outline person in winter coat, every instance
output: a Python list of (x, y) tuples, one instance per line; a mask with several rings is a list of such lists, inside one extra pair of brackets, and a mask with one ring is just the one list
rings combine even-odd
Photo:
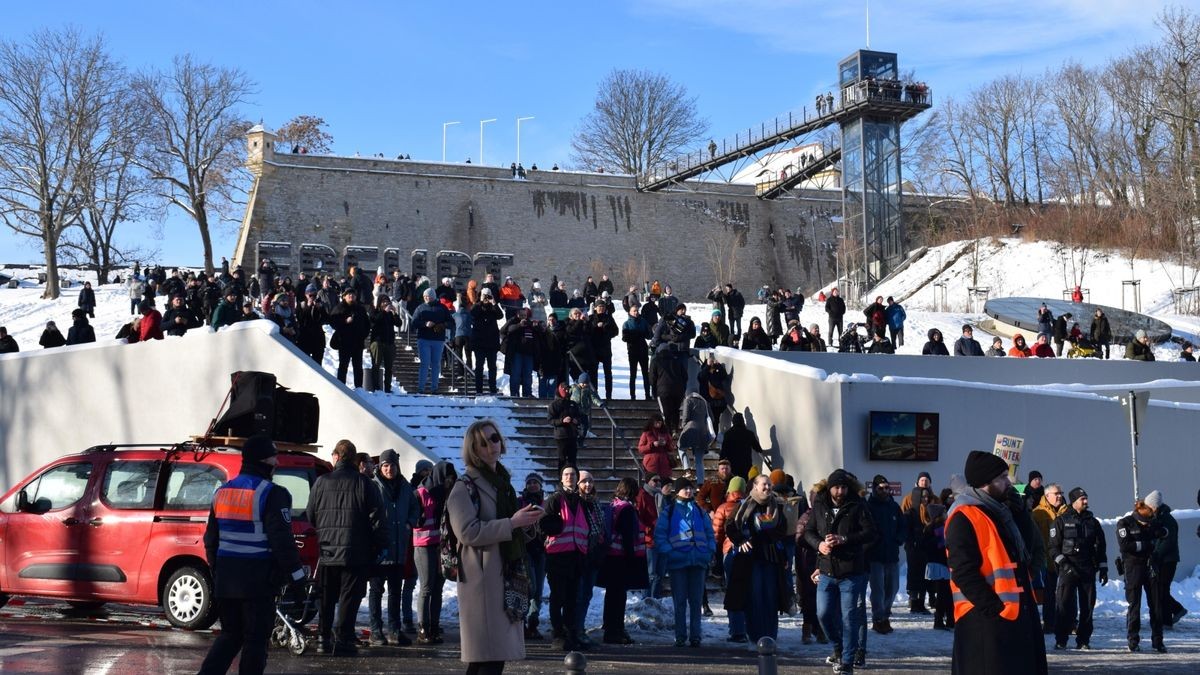
[[(377, 472), (373, 481), (379, 491), (382, 505), (381, 520), (387, 539), (387, 544), (376, 568), (378, 573), (370, 578), (368, 596), (370, 639), (372, 645), (392, 645), (407, 646), (412, 642), (401, 632), (401, 603), (403, 579), (413, 528), (420, 524), (421, 508), (413, 488), (400, 472), (398, 452), (388, 448), (381, 453)], [(382, 599), (385, 583), (388, 591), (387, 616), (387, 632), (385, 632), (382, 609)]]
[(67, 345), (91, 343), (96, 341), (94, 329), (89, 323), (86, 314), (83, 309), (78, 308), (72, 311), (73, 325), (69, 330), (66, 340)]
[[(458, 298), (454, 304), (454, 308), (451, 313), (453, 321), (453, 336), (450, 341), (450, 347), (465, 364), (466, 369), (473, 373), (474, 369), (472, 352), (469, 346), (473, 323), (470, 311), (470, 304), (465, 293), (459, 293)], [(455, 364), (455, 372), (463, 375), (463, 364)]]
[(664, 413), (664, 421), (669, 432), (673, 433), (680, 428), (679, 412), (686, 392), (688, 373), (688, 359), (686, 351), (665, 350), (655, 352), (650, 365), (650, 378), (653, 390)]
[(842, 469), (837, 469), (827, 478), (824, 490), (816, 494), (812, 506), (813, 513), (804, 530), (804, 541), (818, 552), (817, 610), (823, 629), (833, 646), (832, 663), (840, 664), (842, 672), (853, 672), (854, 665), (865, 665), (865, 650), (860, 653), (860, 627), (865, 624), (865, 596), (869, 573), (865, 551), (876, 543), (878, 534), (868, 509), (859, 496), (861, 486), (853, 475)]
[[(1030, 581), (1030, 554), (1012, 512), (1004, 502), (1010, 485), (1007, 462), (991, 453), (972, 450), (965, 463), (965, 480), (969, 486), (956, 496), (944, 529), (954, 603), (955, 622), (952, 672), (960, 675), (1026, 673), (1036, 675), (1047, 673), (1045, 645)], [(1012, 574), (997, 574), (1004, 569), (1012, 570)]]
[(528, 300), (531, 320), (545, 324), (547, 316), (547, 307), (549, 303), (548, 297), (543, 291), (541, 287), (540, 281), (534, 281), (531, 290)]
[(1009, 356), (1017, 358), (1029, 358), (1033, 356), (1032, 349), (1026, 343), (1025, 337), (1019, 333), (1013, 335), (1013, 344), (1008, 353)]
[(1110, 348), (1112, 340), (1112, 333), (1110, 324), (1108, 318), (1101, 308), (1097, 308), (1095, 312), (1089, 328), (1089, 339), (1096, 345), (1103, 348), (1104, 359), (1110, 359)]
[(585, 560), (589, 552), (590, 527), (583, 498), (578, 489), (579, 472), (573, 465), (563, 467), (560, 476), (560, 489), (545, 501), (545, 513), (540, 526), (546, 536), (547, 576), (550, 588), (550, 617), (556, 650), (572, 651), (581, 647), (582, 642), (576, 629), (580, 583), (584, 573)]
[(926, 581), (931, 594), (934, 618), (933, 629), (938, 630), (952, 630), (954, 625), (952, 594), (949, 583), (949, 572), (947, 564), (945, 537), (946, 506), (935, 503), (928, 506), (929, 522), (925, 527), (922, 537), (922, 545), (927, 563), (925, 573)]
[(708, 402), (697, 392), (693, 391), (685, 397), (680, 408), (682, 424), (678, 439), (681, 456), (689, 456), (693, 458), (692, 467), (695, 471), (697, 481), (703, 482), (704, 478), (703, 458), (713, 438), (711, 428)]
[(733, 475), (747, 477), (754, 462), (753, 458), (755, 453), (761, 455), (763, 451), (758, 438), (756, 434), (746, 426), (744, 417), (742, 413), (733, 413), (731, 427), (725, 432), (720, 451), (720, 458), (730, 462)]
[(505, 367), (510, 376), (509, 385), (509, 394), (514, 397), (520, 395), (528, 397), (533, 396), (532, 383), (533, 373), (540, 356), (540, 351), (543, 341), (541, 325), (532, 321), (527, 308), (521, 308), (501, 330), (503, 348), (505, 355)]
[(993, 338), (992, 343), (988, 350), (986, 352), (986, 356), (993, 357), (1002, 357), (1006, 356), (1006, 352), (1003, 346), (1003, 341), (999, 336)]
[(649, 362), (649, 354), (648, 341), (651, 336), (649, 325), (641, 318), (639, 309), (636, 303), (628, 308), (629, 316), (622, 326), (621, 333), (622, 341), (626, 343), (627, 354), (630, 369), (629, 380), (630, 399), (635, 401), (637, 388), (636, 384), (638, 368), (641, 367), (645, 397), (648, 401), (651, 397), (651, 389), (648, 370)]
[(1056, 590), (1058, 582), (1057, 568), (1053, 558), (1050, 554), (1050, 529), (1057, 518), (1065, 513), (1068, 507), (1065, 501), (1065, 495), (1060, 485), (1056, 483), (1047, 486), (1038, 503), (1030, 513), (1041, 537), (1045, 554), (1045, 564), (1039, 578), (1034, 578), (1034, 587), (1041, 586), (1043, 595), (1042, 602), (1042, 611), (1043, 633), (1054, 633), (1056, 621)]
[(593, 304), (600, 295), (600, 291), (592, 276), (588, 276), (583, 287), (582, 294), (587, 305)]
[(638, 450), (642, 457), (642, 463), (647, 473), (655, 474), (661, 476), (669, 476), (672, 470), (671, 455), (676, 451), (674, 440), (666, 427), (661, 415), (653, 412), (639, 437)]
[(788, 331), (780, 338), (779, 351), (811, 351), (809, 346), (808, 333), (800, 324), (798, 319), (793, 319), (788, 322)]
[(239, 311), (240, 311), (236, 289), (231, 286), (226, 289), (224, 295), (224, 299), (213, 309), (210, 319), (210, 324), (213, 330), (218, 330), (224, 326), (231, 325), (239, 321)]
[[(716, 549), (721, 558), (725, 583), (727, 601), (729, 598), (730, 578), (736, 553), (733, 542), (727, 535), (727, 530), (733, 526), (733, 518), (748, 491), (745, 478), (734, 476), (730, 481), (724, 500), (712, 513), (712, 517)], [(744, 643), (749, 642), (746, 626), (746, 611), (731, 609), (727, 603), (729, 630), (729, 642)]]
[(400, 327), (401, 320), (395, 306), (387, 295), (379, 298), (372, 316), (369, 337), (369, 351), (372, 361), (372, 380), (377, 388), (381, 387), (385, 393), (392, 393), (393, 369), (395, 358), (396, 329)]
[(656, 298), (648, 298), (641, 306), (640, 312), (642, 317), (650, 328), (652, 335), (654, 328), (662, 318), (657, 302)]
[(315, 285), (311, 284), (305, 288), (305, 296), (296, 312), (296, 321), (298, 332), (297, 346), (318, 364), (323, 362), (326, 343), (326, 337), (324, 327), (328, 322), (329, 318), (324, 306), (318, 299), (318, 290)]
[(559, 382), (557, 392), (557, 396), (547, 407), (548, 420), (552, 427), (558, 455), (558, 466), (560, 471), (569, 466), (575, 466), (578, 448), (578, 428), (582, 414), (578, 406), (571, 398), (571, 386), (566, 382)]
[(603, 366), (605, 382), (605, 400), (612, 400), (613, 381), (612, 376), (612, 340), (620, 334), (618, 327), (613, 318), (611, 306), (604, 302), (596, 302), (593, 307), (593, 313), (587, 317), (588, 334), (595, 359), (589, 373), (591, 380), (599, 386), (598, 378), (600, 366)]
[(746, 616), (746, 633), (750, 642), (755, 643), (762, 637), (778, 638), (778, 615), (789, 608), (791, 597), (785, 574), (787, 559), (782, 543), (789, 535), (782, 500), (772, 492), (770, 478), (760, 474), (753, 481), (748, 497), (742, 501), (726, 529), (726, 534), (734, 551), (725, 603), (727, 610), (743, 610)]
[(654, 547), (657, 554), (665, 559), (665, 566), (670, 576), (674, 610), (675, 646), (680, 647), (687, 643), (694, 647), (701, 646), (701, 605), (704, 592), (704, 581), (709, 563), (716, 549), (712, 522), (707, 513), (694, 502), (695, 485), (688, 478), (682, 477), (674, 481), (674, 499), (661, 508), (654, 535)]
[(818, 619), (816, 597), (816, 568), (818, 553), (805, 543), (804, 532), (813, 514), (811, 507), (816, 495), (825, 489), (825, 480), (821, 479), (815, 483), (809, 493), (809, 499), (803, 504), (804, 510), (799, 514), (796, 532), (794, 536), (796, 555), (795, 561), (796, 595), (801, 614), (802, 634), (801, 638), (804, 645), (811, 644), (814, 638), (821, 644), (827, 644), (828, 640)]
[(485, 287), (480, 292), (480, 300), (470, 308), (472, 324), (469, 345), (474, 357), (475, 371), (475, 393), (479, 395), (483, 394), (483, 373), (486, 365), (488, 375), (488, 390), (492, 395), (497, 393), (496, 381), (497, 377), (496, 365), (500, 342), (499, 320), (503, 318), (503, 312), (496, 304), (491, 290)]
[(1142, 329), (1138, 329), (1135, 333), (1134, 339), (1126, 345), (1125, 358), (1130, 360), (1149, 361), (1154, 361), (1155, 357), (1146, 332)]
[(587, 374), (598, 369), (596, 365), (596, 358), (589, 324), (584, 315), (583, 310), (574, 307), (570, 309), (564, 332), (566, 337), (567, 353), (567, 363), (570, 376), (576, 380), (582, 374)]
[(840, 336), (838, 349), (839, 353), (865, 353), (865, 348), (863, 342), (863, 337), (858, 333), (856, 324), (850, 322)]
[(716, 475), (711, 475), (700, 487), (696, 499), (697, 503), (710, 514), (725, 501), (725, 496), (729, 483), (734, 476), (730, 462), (726, 460), (719, 460)]
[(884, 335), (880, 334), (876, 334), (867, 349), (867, 353), (874, 354), (895, 354), (895, 347), (889, 339)]
[(1053, 349), (1050, 344), (1050, 339), (1048, 335), (1043, 334), (1039, 334), (1036, 342), (1031, 351), (1032, 356), (1038, 358), (1054, 358), (1055, 356)]
[[(545, 638), (539, 630), (540, 622), (540, 615), (546, 578), (545, 534), (535, 529), (533, 538), (527, 543), (527, 563), (529, 571), (530, 585), (529, 609), (525, 619), (525, 640), (541, 640)], [(545, 500), (542, 477), (537, 473), (529, 473), (525, 480), (525, 489), (519, 494), (518, 505), (521, 508), (532, 505), (538, 508), (543, 508)]]
[(48, 321), (44, 330), (39, 340), (39, 344), (44, 348), (53, 348), (63, 346), (67, 344), (66, 340), (57, 327), (54, 321)]
[(499, 460), (505, 450), (504, 440), (493, 421), (486, 419), (473, 422), (464, 435), (462, 457), (466, 468), (464, 476), (454, 484), (446, 505), (450, 525), (460, 544), (460, 575), (457, 584), (460, 630), (461, 660), (468, 664), (467, 674), (501, 674), (505, 662), (525, 659), (523, 616), (513, 616), (506, 608), (506, 578), (522, 578), (527, 544), (533, 536), (532, 528), (546, 512), (533, 505), (519, 506), (511, 475)]
[(840, 342), (840, 338), (843, 328), (843, 318), (846, 311), (846, 306), (844, 301), (840, 296), (837, 287), (831, 289), (830, 295), (825, 302), (825, 308), (828, 318), (828, 335), (830, 340), (836, 339)]
[(457, 478), (457, 473), (453, 464), (447, 461), (440, 461), (417, 484), (415, 494), (419, 509), (417, 522), (412, 531), (412, 544), (415, 567), (421, 590), (418, 605), (418, 644), (439, 644), (443, 641), (440, 620), (444, 582), (440, 558), (440, 524), (448, 496)]
[(622, 299), (622, 308), (628, 313), (632, 307), (636, 307), (640, 309), (642, 305), (640, 296), (635, 285), (631, 285), (627, 294), (624, 295)]
[(386, 515), (378, 487), (367, 477), (360, 473), (355, 463), (357, 448), (348, 440), (341, 440), (333, 448), (334, 470), (317, 478), (312, 488), (307, 510), (308, 519), (316, 529), (319, 540), (322, 594), (319, 631), (319, 652), (336, 655), (353, 655), (357, 653), (354, 627), (356, 615), (366, 589), (370, 568), (388, 547), (388, 533), (385, 519)]
[(360, 293), (351, 286), (342, 292), (342, 300), (330, 314), (329, 320), (334, 330), (331, 344), (338, 352), (338, 367), (337, 376), (340, 382), (346, 383), (348, 371), (353, 364), (353, 382), (356, 389), (362, 387), (362, 361), (364, 342), (370, 331), (370, 320), (365, 309), (358, 299)]
[(1150, 563), (1157, 572), (1152, 579), (1152, 585), (1156, 593), (1158, 610), (1164, 627), (1172, 627), (1189, 612), (1171, 595), (1171, 587), (1180, 559), (1177, 521), (1171, 514), (1171, 508), (1163, 502), (1161, 491), (1153, 490), (1144, 499), (1146, 506), (1155, 510), (1153, 523), (1162, 535), (1155, 541)]
[[(447, 330), (453, 326), (453, 317), (443, 304), (437, 299), (434, 291), (427, 288), (423, 295), (424, 301), (412, 314), (412, 324), (417, 330), (420, 364), (417, 388), (419, 393), (434, 393), (438, 391), (441, 365)], [(429, 383), (428, 390), (425, 382)]]
[[(1068, 637), (1075, 627), (1077, 649), (1088, 649), (1093, 629), (1093, 613), (1096, 600), (1095, 584), (1098, 577), (1102, 585), (1108, 585), (1108, 573), (1105, 537), (1101, 524), (1088, 508), (1088, 494), (1078, 486), (1069, 493), (1070, 507), (1057, 517), (1051, 525), (1046, 556), (1054, 561), (1058, 572), (1058, 582), (1055, 594), (1057, 600), (1055, 634), (1055, 650), (1066, 649)], [(1076, 606), (1080, 612), (1075, 616)]]
[(904, 342), (904, 324), (907, 317), (906, 312), (902, 305), (895, 301), (893, 297), (889, 296), (886, 301), (885, 317), (889, 332), (891, 342), (897, 346), (903, 346)]
[(154, 308), (153, 304), (148, 302), (143, 302), (139, 307), (142, 316), (138, 324), (138, 342), (144, 342), (151, 339), (158, 340), (164, 339), (164, 335), (162, 329), (162, 316), (160, 312)]
[(726, 310), (725, 294), (721, 287), (715, 287), (707, 294), (707, 299), (712, 302), (712, 310), (719, 311), (724, 314)]
[(773, 344), (776, 339), (783, 335), (783, 328), (785, 324), (782, 319), (783, 310), (782, 301), (777, 293), (772, 293), (768, 298), (766, 302), (765, 321), (765, 330)]
[(127, 282), (127, 293), (130, 304), (130, 314), (137, 314), (137, 309), (144, 297), (146, 289), (146, 282), (135, 272), (129, 275)]
[(944, 342), (941, 331), (935, 328), (931, 328), (927, 333), (927, 343), (923, 346), (922, 355), (937, 355), (948, 356), (949, 354)]
[(868, 551), (868, 560), (870, 572), (869, 581), (872, 621), (872, 629), (881, 634), (887, 634), (893, 632), (890, 622), (894, 600), (899, 588), (899, 550), (907, 538), (908, 521), (891, 494), (889, 481), (883, 475), (876, 475), (873, 479), (867, 505), (877, 529), (879, 538), (875, 546)]
[(954, 349), (954, 356), (984, 356), (984, 353), (978, 341), (973, 338), (973, 327), (967, 324), (962, 327), (962, 336), (955, 342)]
[(905, 547), (907, 567), (906, 587), (909, 597), (909, 614), (929, 614), (926, 605), (926, 597), (929, 592), (928, 585), (924, 577), (924, 571), (927, 560), (920, 538), (925, 526), (929, 524), (928, 505), (938, 501), (932, 492), (927, 472), (922, 472), (917, 484), (901, 503), (901, 511), (907, 521)]
[(275, 323), (284, 337), (294, 344), (298, 339), (298, 330), (295, 311), (292, 305), (292, 297), (285, 292), (280, 292), (272, 298), (263, 300), (268, 306), (269, 310), (265, 318)]
[(761, 320), (756, 316), (750, 319), (749, 330), (742, 334), (740, 349), (745, 350), (753, 350), (772, 351), (772, 340), (763, 329)]
[(727, 314), (732, 337), (737, 338), (742, 335), (742, 320), (746, 303), (745, 298), (741, 292), (734, 288), (732, 284), (726, 284), (724, 290), (725, 301), (727, 306)]
[(725, 324), (723, 315), (720, 310), (712, 310), (711, 319), (707, 325), (716, 343), (712, 346), (732, 346), (729, 327)]
[(571, 388), (571, 398), (576, 404), (578, 408), (578, 423), (577, 427), (581, 447), (585, 444), (591, 425), (590, 420), (592, 408), (596, 406), (604, 406), (590, 383), (590, 378), (586, 373), (582, 373)]
[(686, 313), (686, 305), (679, 304), (671, 314), (664, 313), (661, 321), (655, 325), (651, 346), (652, 350), (656, 352), (673, 348), (677, 351), (686, 352), (697, 335), (696, 325)]
[(607, 644), (619, 644), (626, 645), (635, 643), (625, 629), (625, 615), (628, 590), (645, 589), (649, 587), (645, 537), (635, 503), (641, 491), (634, 479), (625, 476), (618, 482), (611, 505), (610, 529), (606, 537), (607, 544), (597, 581), (599, 586), (606, 589), (603, 616), (603, 642)]
[(163, 323), (166, 328), (164, 333), (174, 336), (181, 336), (191, 329), (200, 327), (203, 322), (186, 306), (184, 296), (177, 295), (172, 297), (168, 308), (163, 317)]
[(95, 308), (97, 304), (94, 290), (90, 281), (86, 281), (80, 292), (77, 303), (78, 307), (84, 311), (89, 318), (95, 318)]
[(864, 309), (865, 322), (864, 323), (871, 335), (881, 335), (885, 334), (888, 323), (887, 321), (886, 306), (883, 304), (884, 300), (883, 296), (877, 296), (874, 302)]
[(1056, 356), (1061, 357), (1064, 343), (1069, 339), (1068, 325), (1072, 316), (1071, 312), (1066, 312), (1057, 317), (1052, 324), (1052, 334), (1055, 351)]
[(539, 384), (538, 397), (544, 399), (553, 397), (559, 382), (566, 381), (567, 375), (566, 337), (563, 325), (554, 313), (549, 313), (542, 336), (543, 342), (540, 349), (540, 359), (538, 363)]
[(1054, 315), (1048, 308), (1044, 302), (1037, 311), (1038, 334), (1050, 335), (1053, 331)]
[(586, 621), (601, 565), (606, 555), (609, 543), (605, 519), (600, 506), (594, 478), (589, 471), (579, 470), (578, 488), (587, 523), (587, 551), (583, 558), (583, 567), (580, 576), (573, 631), (580, 649), (589, 649), (595, 645), (587, 635)]
[(718, 345), (718, 340), (712, 331), (712, 327), (710, 323), (705, 323), (700, 325), (700, 330), (692, 346), (693, 349), (700, 350), (706, 350), (715, 349)]
[(666, 317), (675, 315), (678, 307), (683, 306), (683, 303), (673, 294), (673, 290), (670, 285), (666, 285), (663, 290), (663, 294), (658, 298), (657, 302), (659, 310), (662, 316)]
[(698, 388), (701, 395), (709, 404), (709, 419), (711, 420), (714, 433), (719, 433), (721, 428), (723, 415), (729, 408), (731, 394), (730, 389), (730, 378), (725, 365), (717, 361), (715, 354), (709, 353), (697, 376)]

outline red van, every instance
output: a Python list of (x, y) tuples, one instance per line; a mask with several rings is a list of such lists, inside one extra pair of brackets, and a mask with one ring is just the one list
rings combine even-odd
[[(101, 446), (57, 459), (18, 483), (0, 499), (0, 607), (13, 595), (59, 598), (80, 609), (96, 609), (108, 602), (161, 605), (172, 625), (194, 629), (211, 627), (217, 617), (203, 539), (214, 490), (239, 472), (241, 453), (233, 448), (208, 448), (187, 444), (168, 446)], [(319, 552), (315, 530), (308, 522), (305, 513), (312, 484), (332, 467), (311, 453), (280, 451), (274, 482), (290, 491), (293, 500), (292, 527), (307, 571), (314, 569)]]

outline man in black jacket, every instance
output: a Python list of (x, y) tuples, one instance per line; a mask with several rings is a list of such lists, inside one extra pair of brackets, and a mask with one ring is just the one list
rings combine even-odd
[[(735, 289), (731, 283), (726, 283), (724, 293), (725, 299), (728, 309), (727, 315), (729, 322), (732, 337), (740, 337), (742, 333), (742, 319), (744, 312), (746, 302), (744, 297), (739, 290)], [(801, 306), (803, 303), (803, 296), (800, 296)]]
[(305, 297), (298, 308), (296, 321), (299, 333), (297, 343), (301, 350), (319, 364), (323, 362), (326, 340), (324, 327), (330, 318), (323, 305), (318, 299), (318, 288), (312, 283), (305, 288)]
[[(412, 643), (401, 631), (401, 605), (404, 574), (408, 559), (413, 528), (418, 525), (421, 515), (421, 507), (413, 487), (400, 471), (398, 453), (393, 449), (387, 449), (380, 454), (378, 471), (373, 481), (380, 493), (383, 510), (382, 520), (387, 539), (386, 555), (382, 557), (377, 569), (378, 574), (370, 578), (368, 601), (371, 645), (389, 645), (407, 646)], [(437, 617), (426, 617), (427, 621), (422, 623), (422, 637), (429, 639), (429, 629), (437, 623)], [(382, 599), (385, 583), (388, 591), (386, 631), (382, 604)]]
[(370, 321), (364, 307), (358, 300), (358, 291), (349, 286), (342, 294), (342, 300), (330, 313), (330, 323), (334, 330), (333, 342), (338, 352), (338, 379), (345, 384), (349, 367), (353, 364), (353, 380), (355, 389), (363, 386), (363, 354), (366, 338), (370, 330)]
[[(356, 615), (364, 595), (372, 566), (381, 558), (389, 558), (384, 520), (385, 515), (379, 490), (368, 477), (360, 473), (355, 463), (356, 447), (348, 440), (340, 440), (333, 450), (334, 470), (318, 478), (313, 486), (308, 507), (308, 516), (317, 531), (320, 547), (321, 582), (322, 594), (319, 627), (320, 641), (317, 651), (336, 655), (353, 655), (357, 652), (354, 633)], [(335, 604), (337, 608), (336, 622), (334, 612)]]
[(908, 520), (891, 494), (889, 481), (882, 475), (876, 475), (872, 482), (867, 505), (879, 534), (878, 542), (868, 551), (872, 622), (872, 629), (881, 634), (888, 634), (894, 630), (890, 625), (893, 604), (899, 585), (899, 552), (908, 535)]
[(170, 301), (170, 305), (163, 316), (162, 325), (166, 333), (173, 336), (183, 336), (189, 329), (201, 327), (202, 323), (198, 317), (185, 305), (183, 294), (173, 295)]
[(475, 368), (475, 392), (478, 396), (483, 393), (483, 372), (486, 364), (488, 371), (489, 394), (497, 394), (496, 377), (496, 364), (500, 341), (500, 331), (497, 322), (503, 318), (503, 311), (496, 305), (494, 293), (486, 287), (480, 290), (480, 299), (470, 310), (472, 321), (472, 331), (469, 341), (469, 345), (473, 353)]
[(593, 313), (587, 317), (588, 325), (588, 333), (595, 359), (589, 374), (592, 381), (598, 385), (598, 373), (602, 364), (605, 378), (605, 400), (611, 401), (613, 388), (612, 373), (612, 340), (619, 334), (619, 330), (609, 310), (609, 306), (600, 300), (593, 305)]
[(621, 336), (627, 347), (628, 361), (630, 365), (629, 386), (631, 400), (636, 400), (636, 383), (638, 368), (641, 368), (646, 400), (651, 399), (651, 386), (648, 369), (649, 363), (649, 355), (648, 342), (651, 336), (651, 327), (640, 315), (639, 307), (634, 303), (628, 308), (629, 316), (622, 327)]
[(1072, 318), (1072, 314), (1068, 312), (1061, 315), (1055, 319), (1052, 325), (1053, 331), (1052, 335), (1055, 348), (1056, 356), (1062, 357), (1063, 347), (1068, 337), (1068, 330), (1069, 322)]
[(1049, 556), (1054, 560), (1058, 574), (1057, 586), (1055, 590), (1056, 604), (1055, 649), (1065, 649), (1072, 625), (1075, 621), (1074, 612), (1077, 594), (1079, 613), (1076, 632), (1076, 648), (1085, 650), (1090, 649), (1089, 643), (1093, 628), (1093, 612), (1096, 600), (1095, 584), (1098, 573), (1101, 584), (1107, 585), (1108, 573), (1104, 532), (1099, 522), (1088, 508), (1088, 495), (1082, 488), (1076, 487), (1069, 492), (1070, 507), (1052, 523), (1049, 533)]
[(269, 437), (260, 435), (248, 438), (242, 449), (243, 459), (240, 474), (219, 488), (214, 496), (204, 537), (206, 556), (213, 573), (213, 594), (220, 602), (221, 629), (200, 669), (201, 674), (226, 673), (236, 655), (241, 652), (240, 672), (262, 673), (267, 659), (268, 639), (275, 619), (274, 597), (282, 582), (296, 583), (305, 577), (290, 525), (292, 500), (287, 490), (270, 481), (277, 462), (275, 446)]
[(806, 544), (818, 551), (817, 566), (819, 577), (817, 587), (817, 609), (820, 622), (833, 647), (833, 654), (826, 660), (835, 666), (835, 672), (852, 673), (855, 665), (865, 665), (865, 645), (860, 644), (860, 627), (865, 624), (865, 596), (868, 579), (868, 567), (865, 550), (875, 544), (878, 534), (868, 509), (859, 496), (861, 486), (855, 477), (843, 469), (837, 469), (830, 474), (823, 489), (816, 494), (810, 516), (803, 533)]
[(846, 306), (844, 301), (840, 296), (837, 288), (833, 288), (825, 304), (825, 310), (828, 316), (828, 337), (831, 343), (836, 339), (840, 344), (843, 327), (843, 318), (846, 311)]

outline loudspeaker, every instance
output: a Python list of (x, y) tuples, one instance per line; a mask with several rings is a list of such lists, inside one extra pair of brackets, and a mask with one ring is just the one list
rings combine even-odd
[(230, 435), (238, 437), (248, 437), (260, 434), (271, 434), (275, 429), (276, 406), (275, 393), (277, 387), (276, 378), (273, 374), (253, 371), (239, 371), (231, 375), (232, 384), (229, 407), (216, 423), (213, 431), (218, 435)]
[(275, 393), (275, 406), (274, 437), (276, 441), (304, 444), (316, 443), (319, 427), (319, 402), (316, 396), (309, 393), (289, 391), (281, 386)]

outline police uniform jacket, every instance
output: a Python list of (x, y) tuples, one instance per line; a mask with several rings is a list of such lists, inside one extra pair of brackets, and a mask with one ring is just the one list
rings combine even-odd
[(1079, 514), (1074, 508), (1069, 508), (1054, 520), (1049, 531), (1049, 553), (1060, 572), (1064, 569), (1070, 569), (1082, 575), (1089, 575), (1107, 566), (1106, 544), (1102, 526), (1089, 509)]

